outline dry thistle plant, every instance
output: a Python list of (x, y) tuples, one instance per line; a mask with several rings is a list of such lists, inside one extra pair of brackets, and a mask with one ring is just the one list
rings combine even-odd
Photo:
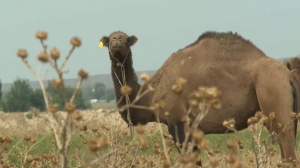
[[(145, 153), (149, 146), (149, 142), (146, 137), (143, 126), (140, 125), (136, 126), (137, 135), (134, 134), (134, 130), (132, 128), (131, 121), (129, 113), (129, 108), (149, 109), (157, 112), (158, 109), (163, 106), (162, 102), (154, 104), (150, 107), (147, 107), (135, 105), (135, 103), (139, 100), (149, 92), (154, 92), (155, 90), (150, 84), (151, 77), (145, 73), (141, 74), (142, 81), (143, 79), (143, 84), (140, 88), (137, 95), (134, 100), (130, 101), (128, 96), (132, 90), (128, 85), (122, 85), (120, 90), (123, 96), (118, 100), (117, 104), (119, 104), (125, 97), (127, 104), (116, 109), (118, 110), (110, 111), (109, 114), (114, 112), (127, 110), (128, 117), (130, 130), (131, 140), (127, 145), (121, 147), (117, 142), (110, 146), (113, 150), (105, 154), (103, 154), (102, 157), (97, 157), (93, 160), (92, 158), (87, 162), (92, 165), (98, 163), (107, 157), (111, 155), (115, 155), (115, 159), (114, 166), (119, 165), (117, 160), (118, 156), (118, 151), (122, 151), (131, 148), (133, 153), (130, 165), (131, 168), (136, 162), (138, 149)], [(168, 162), (170, 162), (166, 140), (164, 136), (163, 130), (159, 120), (158, 116), (157, 116), (159, 132), (160, 132), (161, 139), (163, 143), (163, 151), (162, 158), (167, 159)], [(155, 154), (161, 154), (160, 149), (155, 148)], [(149, 166), (152, 167), (155, 165), (152, 161)], [(123, 141), (122, 139), (119, 143)], [(101, 156), (99, 154), (96, 156)], [(138, 141), (138, 143), (135, 142)]]
[[(148, 109), (153, 110), (156, 116), (158, 129), (160, 137), (162, 144), (162, 153), (160, 146), (154, 141), (150, 141), (154, 143), (154, 153), (161, 156), (161, 164), (165, 167), (171, 167), (172, 165), (169, 152), (173, 150), (175, 145), (172, 140), (172, 136), (167, 136), (164, 132), (159, 120), (159, 112), (164, 108), (164, 102), (158, 102), (153, 104), (149, 107), (140, 106), (134, 105), (137, 101), (149, 92), (154, 92), (155, 90), (150, 84), (151, 77), (146, 74), (142, 74), (141, 79), (143, 80), (143, 84), (134, 100), (128, 103), (124, 106), (118, 108), (118, 111), (123, 111), (130, 108)], [(87, 144), (92, 143), (89, 145), (90, 151), (98, 153), (94, 158), (94, 159), (90, 158), (88, 162), (90, 166), (91, 165), (101, 166), (96, 163), (98, 163), (108, 157), (109, 158), (114, 155), (115, 159), (114, 165), (118, 165), (117, 151), (123, 151), (129, 148), (133, 148), (133, 153), (132, 157), (128, 166), (131, 167), (142, 162), (139, 161), (140, 157), (136, 156), (137, 148), (144, 154), (149, 148), (149, 142), (144, 130), (143, 126), (139, 125), (135, 128), (137, 135), (133, 134), (133, 131), (131, 131), (131, 141), (126, 143), (127, 145), (121, 147), (116, 143), (110, 145), (111, 151), (103, 154), (99, 153), (99, 141), (98, 144), (95, 140), (89, 141), (85, 140), (84, 143)], [(208, 112), (210, 108), (214, 108), (219, 109), (221, 105), (217, 98), (219, 94), (216, 88), (207, 88), (201, 87), (191, 95), (191, 100), (198, 104), (192, 106), (187, 112), (187, 127), (188, 137), (195, 129), (196, 131), (197, 126), (202, 119)], [(194, 159), (181, 163), (192, 165), (196, 164), (199, 159), (198, 154), (189, 147), (187, 151), (181, 154), (186, 157), (193, 156)], [(181, 95), (186, 81), (183, 79), (178, 79), (176, 83), (172, 88), (175, 94)], [(127, 97), (131, 93), (132, 89), (128, 85), (123, 85), (120, 90), (123, 95), (117, 103), (119, 103), (122, 99)], [(208, 150), (208, 142), (204, 137), (202, 141), (192, 142), (194, 146), (198, 146), (198, 148), (204, 150)], [(156, 163), (152, 162), (148, 162), (150, 167), (154, 167)], [(184, 150), (188, 141), (187, 137), (183, 148)], [(182, 166), (182, 164), (174, 165), (175, 167)], [(168, 116), (168, 111), (163, 114)], [(115, 140), (110, 140), (111, 143)], [(124, 152), (119, 152), (120, 155)]]
[[(180, 158), (180, 162), (171, 167), (193, 167), (197, 165), (201, 160), (199, 153), (195, 151), (199, 150), (205, 151), (209, 157), (211, 165), (215, 167), (219, 164), (215, 157), (211, 156), (212, 152), (209, 146), (209, 142), (204, 136), (203, 132), (198, 129), (198, 125), (211, 109), (219, 109), (222, 107), (221, 102), (217, 99), (221, 92), (217, 88), (213, 87), (200, 87), (190, 95), (190, 103), (189, 101), (190, 106), (186, 114), (181, 120), (186, 123), (185, 126), (185, 132), (186, 136), (182, 146), (178, 145), (181, 151)], [(173, 92), (180, 96), (183, 90), (184, 86), (186, 82), (184, 79), (178, 79), (176, 83), (173, 87)], [(175, 138), (178, 139), (178, 132)], [(192, 141), (189, 141), (191, 137)]]
[[(255, 167), (271, 167), (275, 166), (274, 163), (269, 159), (272, 157), (276, 154), (276, 150), (274, 146), (275, 141), (277, 141), (278, 137), (278, 135), (282, 133), (286, 128), (289, 124), (291, 122), (293, 122), (293, 120), (297, 119), (297, 115), (293, 115), (297, 113), (291, 113), (291, 118), (290, 122), (285, 125), (281, 125), (280, 123), (273, 123), (275, 118), (276, 117), (274, 112), (272, 112), (267, 116), (266, 116), (261, 112), (257, 112), (254, 117), (252, 117), (248, 119), (248, 123), (250, 126), (252, 137), (250, 144), (251, 142), (252, 151), (254, 154), (255, 163)], [(266, 139), (262, 140), (261, 136), (264, 126), (268, 126), (270, 130), (270, 134)], [(286, 163), (291, 165), (292, 166), (297, 166), (296, 161), (292, 160), (288, 160)], [(268, 141), (271, 141), (271, 144), (267, 144)], [(279, 161), (278, 165), (282, 164)]]
[[(176, 144), (177, 148), (179, 148), (181, 152), (179, 159), (180, 161), (173, 165), (169, 156), (170, 148), (168, 147), (174, 147), (174, 141), (172, 145), (167, 145), (166, 141), (166, 136), (164, 136), (161, 124), (159, 118), (160, 113), (165, 105), (163, 101), (155, 103), (150, 107), (154, 112), (156, 116), (157, 121), (163, 147), (163, 156), (164, 156), (162, 164), (164, 168), (175, 167), (191, 167), (195, 166), (201, 160), (199, 153), (195, 152), (195, 148), (206, 151), (207, 153), (211, 153), (209, 146), (209, 141), (205, 139), (203, 133), (199, 130), (197, 128), (204, 116), (208, 113), (210, 109), (221, 109), (221, 103), (218, 99), (220, 92), (214, 87), (209, 88), (205, 87), (200, 87), (190, 95), (190, 107), (185, 113), (187, 114), (181, 120), (186, 123), (185, 126), (185, 131), (186, 137), (182, 145)], [(172, 89), (174, 94), (181, 96), (184, 89), (186, 83), (186, 79), (179, 78), (173, 86)], [(148, 82), (152, 79), (147, 75), (142, 73), (141, 77), (144, 82), (143, 86), (145, 85), (149, 88), (144, 92), (151, 91), (155, 91)], [(154, 152), (157, 153), (161, 153), (156, 144)], [(164, 112), (165, 117), (169, 115), (169, 112)], [(175, 139), (179, 140), (177, 131)], [(148, 108), (146, 107), (135, 107), (138, 108)], [(188, 144), (191, 137), (192, 141)], [(172, 137), (170, 134), (170, 140)]]
[[(76, 105), (73, 103), (77, 93), (81, 88), (82, 81), (88, 77), (88, 73), (82, 69), (78, 72), (79, 80), (75, 90), (71, 98), (67, 99), (63, 76), (64, 72), (64, 68), (67, 62), (75, 49), (81, 45), (81, 40), (77, 37), (73, 37), (70, 41), (71, 45), (72, 45), (71, 49), (60, 66), (58, 66), (58, 60), (60, 57), (60, 51), (53, 47), (48, 54), (47, 47), (45, 41), (48, 36), (47, 32), (37, 31), (35, 35), (37, 39), (39, 39), (42, 45), (43, 49), (38, 55), (38, 60), (43, 64), (48, 64), (54, 69), (58, 76), (58, 78), (53, 80), (52, 84), (61, 94), (64, 100), (64, 110), (67, 114), (67, 118), (63, 121), (59, 120), (56, 114), (58, 110), (58, 104), (53, 104), (50, 100), (49, 94), (46, 92), (45, 87), (40, 77), (39, 71), (35, 71), (30, 65), (26, 59), (29, 55), (25, 49), (20, 49), (17, 53), (18, 57), (20, 57), (24, 63), (37, 79), (43, 92), (43, 94), (47, 111), (50, 116), (51, 125), (55, 139), (55, 143), (57, 148), (57, 152), (60, 158), (61, 167), (65, 168), (68, 164), (68, 160), (67, 156), (69, 149), (74, 120), (78, 120), (81, 118), (81, 114), (76, 110)], [(28, 159), (25, 156), (24, 160)]]
[[(227, 153), (226, 160), (225, 158), (226, 163), (234, 167), (236, 167), (233, 165), (237, 162), (241, 163), (240, 159), (246, 159), (244, 158), (239, 158), (232, 155), (238, 156), (237, 154), (241, 153), (244, 148), (244, 144), (249, 146), (251, 150), (247, 152), (247, 153), (243, 155), (248, 160), (244, 160), (244, 166), (247, 165), (250, 167), (262, 168), (281, 167), (294, 167), (298, 166), (295, 160), (284, 160), (282, 163), (277, 160), (281, 158), (276, 158), (278, 153), (274, 145), (277, 139), (279, 134), (284, 131), (289, 123), (282, 125), (278, 123), (273, 123), (276, 116), (274, 112), (272, 112), (267, 116), (263, 114), (263, 113), (259, 111), (252, 117), (248, 118), (248, 125), (249, 125), (248, 129), (251, 135), (250, 140), (243, 136), (234, 127), (235, 123), (234, 118), (223, 122), (224, 127), (225, 127), (239, 135), (241, 140), (236, 139), (236, 140), (228, 142), (227, 144), (229, 155)], [(265, 125), (269, 128), (270, 134), (266, 138), (262, 138), (263, 131), (267, 132)], [(298, 115), (292, 112), (290, 115), (291, 121), (299, 119)], [(239, 148), (241, 152), (238, 152), (237, 148)], [(232, 149), (235, 149), (234, 152), (232, 152)]]
[(5, 137), (0, 136), (0, 166), (13, 167), (14, 165), (15, 164), (10, 163), (7, 158), (9, 157), (10, 150), (9, 150), (8, 146), (11, 142), (12, 144), (13, 139), (10, 137), (9, 136)]

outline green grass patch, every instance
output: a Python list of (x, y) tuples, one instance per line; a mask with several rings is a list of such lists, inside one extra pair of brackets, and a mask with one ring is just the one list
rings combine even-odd
[[(16, 166), (20, 166), (20, 152), (23, 152), (30, 147), (35, 144), (35, 147), (30, 150), (28, 154), (33, 156), (38, 155), (40, 156), (44, 154), (46, 155), (53, 154), (58, 157), (56, 146), (52, 141), (54, 140), (53, 135), (38, 135), (34, 137), (37, 141), (34, 143), (25, 141), (23, 137), (12, 137), (13, 141), (5, 147), (7, 147), (9, 154), (8, 159), (11, 163), (15, 163)], [(243, 148), (240, 154), (245, 153), (249, 151), (253, 151), (251, 144), (253, 135), (248, 128), (247, 130), (241, 131), (237, 133), (223, 134), (215, 134), (205, 135), (205, 137), (209, 142), (209, 147), (214, 150), (217, 149), (220, 153), (225, 154), (227, 153), (226, 142), (229, 140), (239, 140), (243, 143)], [(88, 141), (92, 139), (96, 139), (95, 134), (91, 133), (86, 133), (81, 131), (81, 132), (76, 134), (72, 136), (70, 146), (69, 154), (69, 158), (77, 158), (75, 159), (70, 159), (70, 165), (74, 165), (78, 163), (78, 158), (83, 161), (89, 153), (87, 146), (83, 143), (84, 139)], [(154, 155), (154, 147), (153, 147), (156, 142), (160, 147), (161, 153), (163, 153), (163, 146), (161, 136), (159, 130), (151, 135), (146, 134), (146, 138), (148, 141), (149, 145), (147, 149), (143, 150), (139, 147), (137, 151), (139, 156), (144, 156), (149, 157)], [(261, 141), (268, 139), (267, 144), (271, 144), (271, 141), (269, 137), (269, 133), (265, 128), (261, 134)], [(131, 137), (121, 135), (122, 139), (119, 146), (125, 150), (125, 143), (131, 141)], [(178, 157), (178, 152), (174, 145), (169, 153), (171, 160), (173, 160)], [(298, 149), (300, 137), (300, 131), (299, 129), (296, 143)], [(278, 143), (274, 144), (278, 154), (280, 154), (280, 151)], [(104, 154), (112, 149), (108, 148), (102, 151), (100, 155)], [(168, 133), (165, 126), (163, 130), (166, 136)], [(171, 139), (166, 138), (167, 146)], [(203, 157), (205, 156), (205, 152), (200, 152)], [(124, 154), (132, 154), (132, 150)], [(106, 132), (110, 135), (116, 136), (108, 132)], [(115, 139), (113, 136), (109, 138)], [(216, 147), (217, 144), (220, 147)]]
[(116, 103), (92, 103), (92, 108), (95, 109), (115, 109), (116, 107)]

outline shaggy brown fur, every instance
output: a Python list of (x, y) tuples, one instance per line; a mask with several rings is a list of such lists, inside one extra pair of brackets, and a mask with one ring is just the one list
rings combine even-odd
[[(299, 98), (300, 92), (300, 58), (296, 57), (289, 59), (285, 61), (284, 62), (284, 63), (289, 70), (291, 71), (290, 78), (290, 82), (293, 87), (294, 99), (295, 100), (296, 100), (294, 109), (295, 108), (296, 110), (294, 111), (300, 112), (300, 96)], [(297, 129), (298, 122), (295, 122), (295, 126)], [(297, 133), (298, 132), (295, 132), (295, 136)], [(295, 131), (297, 131), (296, 129)]]
[[(208, 32), (201, 35), (196, 42), (172, 54), (165, 62), (153, 77), (150, 84), (157, 90), (147, 95), (137, 103), (139, 105), (148, 106), (163, 99), (166, 105), (163, 111), (171, 112), (168, 116), (160, 115), (160, 120), (164, 123), (168, 125), (169, 131), (175, 138), (175, 126), (178, 126), (179, 143), (182, 143), (185, 135), (181, 119), (185, 115), (184, 111), (188, 108), (188, 98), (191, 93), (200, 86), (216, 87), (223, 92), (219, 98), (223, 106), (221, 111), (212, 110), (205, 116), (198, 127), (206, 134), (220, 134), (225, 133), (227, 129), (222, 125), (222, 121), (234, 118), (236, 122), (235, 126), (238, 131), (247, 128), (247, 119), (252, 116), (258, 111), (262, 111), (266, 115), (274, 111), (277, 117), (275, 118), (273, 129), (276, 123), (287, 125), (285, 131), (280, 133), (278, 138), (281, 150), (282, 158), (293, 158), (300, 162), (295, 146), (295, 129), (290, 121), (289, 112), (297, 110), (293, 107), (294, 103), (294, 99), (290, 82), (290, 71), (278, 61), (267, 56), (249, 41), (244, 39), (237, 34), (229, 33)], [(138, 40), (133, 36), (129, 37), (124, 32), (114, 32), (108, 37), (104, 37), (100, 40), (110, 49), (109, 55), (116, 58), (121, 62), (127, 57), (124, 65), (126, 70), (126, 83), (133, 88), (133, 92), (130, 96), (131, 101), (134, 99), (140, 87), (135, 77), (135, 73), (132, 66), (131, 46)], [(130, 109), (131, 118), (134, 124), (151, 122), (155, 121), (155, 117), (151, 111), (136, 109)], [(181, 97), (177, 96), (172, 93), (172, 86), (178, 78), (183, 78), (187, 80), (184, 92)], [(113, 72), (112, 77), (114, 81), (117, 101), (121, 94), (119, 90), (120, 86)], [(119, 68), (115, 60), (111, 59), (111, 68), (118, 72), (118, 77), (122, 79)], [(121, 115), (127, 123), (126, 113), (120, 112)], [(292, 85), (298, 85), (295, 80), (291, 80)], [(123, 100), (119, 106), (127, 104)], [(125, 53), (129, 53), (128, 57)]]
[(287, 67), (288, 69), (292, 71), (292, 70), (296, 69), (300, 69), (300, 58), (296, 57), (295, 57), (293, 58), (292, 58), (288, 60), (284, 61), (284, 63)]

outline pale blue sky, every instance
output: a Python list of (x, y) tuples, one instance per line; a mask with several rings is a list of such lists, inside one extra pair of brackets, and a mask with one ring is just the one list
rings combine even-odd
[[(223, 31), (236, 31), (246, 38), (249, 39), (270, 57), (279, 58), (295, 56), (300, 54), (300, 1), (294, 0), (285, 1), (273, 0), (234, 0), (220, 1), (214, 0), (206, 1), (194, 0), (184, 1), (174, 0), (170, 1), (154, 0), (129, 0), (123, 1), (109, 0), (90, 0), (86, 1), (72, 0), (54, 0), (48, 1), (26, 0), (0, 0), (0, 79), (5, 83), (14, 81), (17, 76), (35, 81), (34, 77), (17, 57), (15, 52), (20, 48), (26, 48), (30, 55), (29, 61), (36, 70), (39, 65), (36, 57), (41, 48), (39, 41), (35, 39), (35, 30), (46, 30), (50, 38), (46, 41), (50, 48), (54, 46), (61, 50), (62, 54), (66, 55), (70, 47), (69, 39), (75, 35), (82, 38), (82, 46), (76, 50), (66, 67), (70, 72), (64, 76), (70, 78), (76, 77), (78, 69), (83, 68), (92, 75), (97, 74), (110, 73), (110, 65), (107, 48), (98, 48), (99, 38), (117, 30), (123, 31), (130, 35), (135, 35), (140, 39), (133, 48), (134, 66), (137, 71), (158, 69), (172, 53), (195, 41), (199, 35), (208, 30)], [(43, 74), (47, 66), (42, 66)], [(54, 77), (51, 73), (48, 78), (52, 79)]]

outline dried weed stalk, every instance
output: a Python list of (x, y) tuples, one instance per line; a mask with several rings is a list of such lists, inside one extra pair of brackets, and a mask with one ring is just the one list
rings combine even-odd
[(56, 113), (58, 110), (58, 105), (52, 103), (49, 99), (49, 95), (46, 91), (45, 87), (40, 77), (39, 71), (37, 72), (32, 68), (27, 60), (28, 54), (26, 50), (20, 49), (16, 54), (21, 58), (23, 62), (38, 80), (43, 93), (44, 98), (47, 111), (50, 116), (52, 130), (55, 138), (55, 142), (57, 147), (57, 151), (60, 157), (61, 161), (61, 167), (65, 168), (68, 164), (67, 154), (68, 154), (71, 137), (73, 123), (73, 119), (78, 119), (78, 112), (76, 112), (76, 105), (73, 103), (77, 93), (80, 89), (82, 81), (88, 77), (88, 73), (81, 69), (78, 73), (80, 78), (77, 85), (72, 97), (68, 99), (66, 94), (66, 90), (63, 77), (65, 65), (75, 49), (81, 45), (81, 40), (77, 37), (73, 37), (70, 41), (72, 47), (68, 54), (65, 58), (60, 67), (58, 65), (58, 60), (60, 57), (60, 52), (55, 48), (51, 49), (48, 54), (47, 46), (44, 41), (48, 38), (47, 32), (37, 31), (36, 34), (36, 38), (39, 39), (42, 45), (43, 49), (38, 55), (38, 60), (42, 63), (46, 64), (47, 63), (54, 69), (58, 76), (58, 78), (53, 80), (52, 83), (53, 87), (59, 90), (63, 97), (64, 101), (64, 111), (68, 114), (64, 122), (60, 121), (56, 115)]

